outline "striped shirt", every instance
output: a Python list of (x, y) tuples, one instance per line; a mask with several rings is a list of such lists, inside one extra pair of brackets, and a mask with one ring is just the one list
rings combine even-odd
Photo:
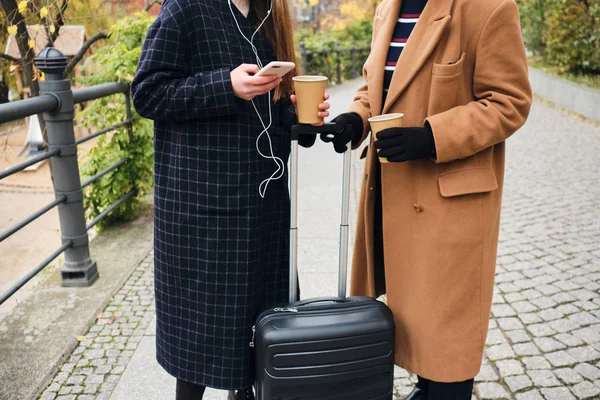
[(387, 94), (397, 63), (409, 37), (413, 30), (428, 0), (404, 0), (401, 7), (400, 13), (392, 38), (386, 61), (384, 80), (384, 101)]

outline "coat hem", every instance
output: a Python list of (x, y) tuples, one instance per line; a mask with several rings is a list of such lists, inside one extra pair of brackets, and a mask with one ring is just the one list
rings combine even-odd
[(182, 371), (178, 369), (172, 370), (167, 364), (163, 362), (160, 357), (155, 357), (158, 363), (168, 374), (177, 379), (180, 380), (197, 385), (200, 385), (209, 388), (219, 390), (229, 390), (227, 391), (245, 389), (253, 385), (250, 379), (249, 382), (244, 384), (239, 387), (234, 387), (222, 385), (218, 385), (210, 384), (206, 383), (204, 379), (196, 379), (190, 380), (188, 375), (184, 377), (178, 372)]

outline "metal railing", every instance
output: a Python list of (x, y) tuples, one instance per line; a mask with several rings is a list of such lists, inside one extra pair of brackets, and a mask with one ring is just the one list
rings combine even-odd
[[(64, 262), (61, 268), (61, 281), (63, 286), (74, 287), (83, 287), (92, 285), (99, 277), (96, 262), (90, 257), (88, 231), (119, 206), (136, 194), (135, 189), (125, 194), (121, 198), (90, 222), (86, 222), (83, 204), (83, 189), (128, 162), (123, 159), (81, 183), (77, 155), (77, 145), (127, 125), (130, 140), (133, 140), (131, 109), (128, 84), (112, 83), (72, 90), (70, 81), (64, 78), (64, 72), (67, 65), (67, 58), (59, 51), (54, 48), (45, 48), (35, 60), (35, 66), (45, 74), (46, 79), (40, 82), (40, 96), (28, 99), (0, 105), (0, 123), (9, 122), (42, 113), (46, 124), (47, 142), (47, 151), (43, 154), (29, 159), (0, 173), (0, 180), (44, 160), (50, 160), (50, 167), (55, 195), (56, 199), (0, 234), (0, 243), (57, 206), (58, 208), (62, 245), (24, 276), (7, 291), (0, 295), (0, 305), (14, 294), (62, 253), (64, 253)], [(74, 110), (76, 104), (117, 94), (124, 94), (126, 98), (126, 120), (110, 126), (77, 140), (74, 133)]]
[(302, 73), (309, 75), (320, 75), (327, 76), (332, 84), (339, 84), (346, 80), (355, 78), (362, 75), (362, 68), (370, 52), (370, 47), (359, 47), (355, 46), (344, 48), (338, 46), (334, 49), (312, 50), (307, 50), (306, 46), (304, 42), (300, 42), (300, 49)]

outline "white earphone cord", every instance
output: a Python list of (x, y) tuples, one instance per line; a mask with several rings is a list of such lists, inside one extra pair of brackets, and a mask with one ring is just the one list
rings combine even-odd
[[(263, 128), (263, 130), (258, 136), (256, 140), (256, 148), (260, 156), (266, 159), (271, 159), (277, 164), (277, 170), (268, 178), (262, 181), (258, 188), (261, 198), (265, 197), (267, 188), (270, 182), (280, 179), (283, 177), (285, 170), (285, 165), (282, 159), (274, 155), (272, 141), (268, 131), (272, 124), (271, 92), (268, 92), (269, 123), (266, 126), (256, 105), (252, 99), (251, 103), (256, 113)], [(257, 65), (262, 69), (263, 65), (258, 54), (258, 51), (256, 47), (253, 43), (254, 38), (271, 14), (273, 2), (271, 1), (266, 17), (263, 20), (253, 34), (249, 40), (242, 31), (233, 10), (231, 0), (228, 0), (229, 7), (237, 27), (242, 36), (250, 45), (256, 57)], [(261, 137), (266, 133), (268, 139), (270, 154), (270, 156), (263, 154), (260, 149), (259, 144)]]

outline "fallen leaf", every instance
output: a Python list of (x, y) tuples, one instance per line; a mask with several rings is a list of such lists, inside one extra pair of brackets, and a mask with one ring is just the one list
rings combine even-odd
[(87, 337), (85, 336), (75, 336), (76, 340), (79, 342), (81, 342), (87, 339)]
[(113, 318), (109, 319), (107, 323), (109, 324), (107, 325), (112, 325), (112, 323), (118, 318)]
[(24, 15), (26, 13), (28, 5), (28, 1), (27, 0), (23, 0), (18, 3), (18, 9), (19, 13), (23, 14)]

